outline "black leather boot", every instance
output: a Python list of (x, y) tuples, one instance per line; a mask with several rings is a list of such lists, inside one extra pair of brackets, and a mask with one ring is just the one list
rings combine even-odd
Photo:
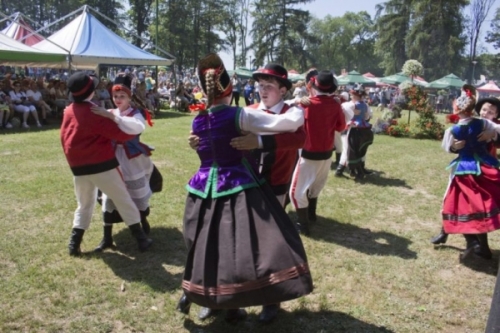
[(100, 243), (94, 250), (96, 252), (101, 252), (106, 249), (109, 248), (113, 248), (114, 246), (112, 235), (112, 225), (105, 225), (103, 228), (103, 238)]
[(244, 320), (247, 316), (247, 312), (243, 309), (228, 309), (226, 312), (225, 321), (229, 323), (236, 323), (236, 322)]
[(150, 225), (148, 221), (146, 216), (145, 216), (141, 218), (141, 225), (143, 230), (146, 235), (149, 235), (150, 231)]
[(492, 259), (492, 253), (488, 243), (488, 237), (487, 233), (482, 233), (484, 234), (479, 234), (478, 233), (477, 238), (479, 242), (479, 247), (474, 248), (474, 253), (479, 256), (485, 259)]
[(445, 233), (444, 228), (441, 228), (441, 233), (431, 239), (431, 243), (436, 244), (445, 244), (447, 241), (448, 235), (449, 234)]
[(358, 180), (359, 181), (364, 179), (365, 175), (362, 165), (363, 164), (358, 164), (355, 169), (356, 171), (355, 181), (356, 180)]
[(373, 171), (367, 170), (365, 167), (365, 162), (363, 162), (365, 161), (361, 162), (362, 169), (365, 175), (369, 175), (373, 173)]
[(317, 204), (317, 198), (308, 198), (309, 204), (308, 209), (308, 213), (309, 221), (314, 222), (317, 220), (316, 212)]
[(343, 173), (346, 167), (343, 165), (339, 165), (336, 170), (335, 175), (334, 173), (335, 177), (342, 177), (343, 175)]
[(131, 230), (132, 234), (136, 239), (138, 243), (139, 250), (142, 252), (145, 251), (152, 245), (153, 241), (149, 238), (147, 236), (142, 229), (140, 223), (135, 223), (137, 224), (130, 225), (129, 228)]
[(215, 309), (211, 309), (206, 307), (202, 307), (199, 311), (198, 314), (198, 318), (201, 320), (205, 320), (216, 315), (221, 312), (221, 310)]
[(309, 225), (308, 212), (308, 208), (297, 208), (296, 213), (297, 211), (298, 219), (298, 228), (300, 231), (300, 233), (302, 233), (307, 236), (310, 235)]
[(336, 156), (335, 163), (335, 164), (339, 165), (341, 157), (341, 153), (337, 153), (336, 151), (335, 156)]
[(259, 315), (259, 322), (266, 324), (271, 323), (277, 316), (280, 308), (280, 304), (279, 303), (277, 304), (267, 305), (262, 307), (262, 311)]
[(460, 257), (462, 260), (466, 258), (471, 254), (480, 251), (480, 244), (478, 239), (476, 235), (469, 234), (465, 234), (463, 235), (466, 240), (466, 248), (464, 252), (462, 253)]
[(184, 292), (183, 294), (179, 301), (178, 302), (176, 309), (178, 311), (184, 314), (189, 314), (191, 303), (185, 294)]
[(79, 256), (81, 253), (80, 247), (85, 230), (81, 229), (73, 228), (72, 231), (68, 247), (70, 256)]

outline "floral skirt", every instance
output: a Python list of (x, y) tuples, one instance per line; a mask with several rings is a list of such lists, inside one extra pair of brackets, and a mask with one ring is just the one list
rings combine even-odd
[(187, 196), (184, 219), (184, 238), (189, 251), (182, 284), (184, 292), (191, 301), (197, 304), (214, 309), (224, 309), (273, 304), (297, 298), (310, 293), (313, 288), (305, 251), (299, 235), (290, 219), (267, 184), (263, 187), (250, 188), (235, 194), (214, 199), (210, 198), (204, 199), (192, 194)]
[(485, 233), (500, 229), (500, 170), (492, 167), (481, 165), (481, 175), (457, 175), (452, 177), (448, 186), (443, 202), (442, 214), (443, 222), (443, 226), (446, 233), (455, 234), (474, 234)]

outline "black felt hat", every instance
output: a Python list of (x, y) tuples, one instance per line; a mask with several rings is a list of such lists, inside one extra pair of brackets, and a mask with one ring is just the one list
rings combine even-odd
[(72, 95), (75, 102), (81, 102), (88, 98), (95, 90), (99, 82), (99, 81), (96, 77), (92, 77), (88, 75), (84, 72), (77, 72), (69, 77), (68, 82), (68, 88)]
[(322, 71), (317, 74), (317, 75), (312, 77), (310, 80), (312, 86), (317, 90), (323, 93), (327, 93), (330, 94), (336, 91), (336, 90), (338, 86), (336, 79), (330, 71)]
[(497, 120), (500, 116), (500, 99), (499, 99), (492, 97), (488, 97), (490, 98), (486, 98), (480, 99), (478, 100), (475, 106), (475, 110), (478, 115), (480, 114), (480, 111), (482, 107), (485, 103), (489, 103), (497, 107)]
[(259, 69), (252, 74), (253, 79), (258, 80), (263, 77), (272, 77), (276, 79), (280, 82), (285, 86), (287, 90), (290, 90), (292, 86), (292, 82), (288, 78), (288, 72), (282, 65), (270, 63)]
[(125, 73), (118, 73), (114, 80), (113, 85), (121, 85), (126, 87), (129, 89), (131, 89), (132, 84), (132, 80), (131, 76)]

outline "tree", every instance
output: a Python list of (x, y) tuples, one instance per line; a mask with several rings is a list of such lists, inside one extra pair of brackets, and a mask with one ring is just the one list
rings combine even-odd
[(462, 12), (468, 2), (467, 0), (420, 0), (414, 2), (411, 27), (406, 37), (406, 44), (408, 49), (407, 54), (410, 58), (416, 59), (422, 63), (424, 67), (426, 78), (432, 80), (446, 75), (452, 72), (460, 65), (461, 59), (466, 43), (466, 38), (463, 33), (464, 19)]
[(307, 46), (308, 49), (314, 57), (314, 66), (321, 68), (340, 70), (344, 68), (348, 70), (355, 69), (361, 72), (369, 71), (377, 75), (381, 75), (382, 73), (379, 67), (380, 58), (374, 54), (375, 40), (375, 25), (368, 13), (363, 11), (358, 13), (349, 12), (340, 17), (335, 17), (327, 16), (322, 19), (313, 19), (310, 26), (311, 35), (318, 41)]
[(473, 63), (476, 59), (476, 55), (477, 45), (480, 35), (482, 26), (488, 15), (495, 1), (496, 0), (473, 0), (470, 9), (469, 25), (468, 26), (467, 31), (469, 46), (469, 51), (468, 53), (469, 57), (468, 72), (469, 82), (473, 82), (474, 78), (472, 77), (473, 73)]
[(488, 43), (492, 43), (496, 50), (500, 48), (500, 7), (496, 9), (496, 14), (495, 16), (491, 22), (490, 26), (492, 30), (488, 32), (486, 40)]
[(303, 41), (307, 42), (313, 39), (308, 30), (308, 25), (311, 19), (309, 11), (294, 8), (295, 5), (308, 3), (313, 0), (256, 0), (254, 4), (254, 9), (252, 13), (254, 20), (251, 32), (253, 40), (252, 46), (255, 53), (255, 64), (260, 65), (270, 61), (277, 62), (287, 67), (291, 67), (298, 63), (297, 58), (303, 60), (298, 61), (304, 63), (303, 59), (307, 59), (312, 59), (311, 54), (305, 49), (301, 47)]
[(413, 0), (390, 0), (376, 6), (376, 20), (378, 36), (375, 49), (378, 55), (382, 57), (381, 67), (385, 69), (385, 76), (399, 72), (405, 62), (408, 58), (407, 53), (407, 36), (410, 30)]
[(144, 42), (139, 37), (147, 38), (149, 37), (148, 28), (152, 20), (153, 13), (152, 12), (151, 7), (154, 1), (148, 0), (128, 0), (130, 8), (128, 12), (131, 22), (132, 29), (138, 37), (133, 36), (128, 36), (132, 38), (133, 44), (140, 48), (146, 46)]

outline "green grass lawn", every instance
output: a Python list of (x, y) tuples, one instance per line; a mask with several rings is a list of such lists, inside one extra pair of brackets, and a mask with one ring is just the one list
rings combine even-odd
[[(451, 236), (446, 246), (435, 248), (428, 241), (441, 228), (440, 207), (448, 176), (445, 168), (453, 156), (442, 152), (439, 141), (400, 139), (379, 135), (367, 153), (367, 168), (377, 171), (360, 184), (348, 178), (335, 178), (332, 172), (319, 199), (318, 208), (319, 219), (312, 228), (312, 236), (303, 238), (314, 280), (315, 290), (311, 295), (282, 304), (283, 311), (273, 324), (264, 327), (257, 323), (258, 308), (250, 308), (248, 320), (235, 326), (227, 324), (220, 318), (201, 323), (196, 317), (197, 305), (186, 318), (174, 310), (181, 293), (180, 286), (186, 252), (182, 236), (182, 218), (186, 193), (184, 186), (198, 165), (197, 155), (186, 144), (192, 119), (191, 115), (163, 111), (142, 137), (143, 141), (157, 148), (152, 158), (164, 176), (164, 191), (153, 196), (151, 203), (151, 237), (156, 241), (149, 252), (139, 253), (127, 228), (122, 223), (113, 229), (117, 249), (98, 254), (90, 254), (102, 237), (100, 210), (96, 209), (91, 227), (85, 234), (82, 249), (86, 254), (80, 258), (68, 257), (67, 246), (76, 202), (74, 197), (72, 177), (61, 149), (57, 125), (25, 131), (1, 130), (0, 135), (0, 208), (2, 240), (0, 246), (0, 332), (187, 332), (200, 333), (259, 332), (287, 333), (302, 332), (398, 332), (484, 332), (496, 277), (500, 235), (493, 233), (490, 237), (495, 260), (472, 259), (460, 264), (458, 258), (465, 242), (461, 236)], [(293, 219), (296, 215), (288, 208)]]

